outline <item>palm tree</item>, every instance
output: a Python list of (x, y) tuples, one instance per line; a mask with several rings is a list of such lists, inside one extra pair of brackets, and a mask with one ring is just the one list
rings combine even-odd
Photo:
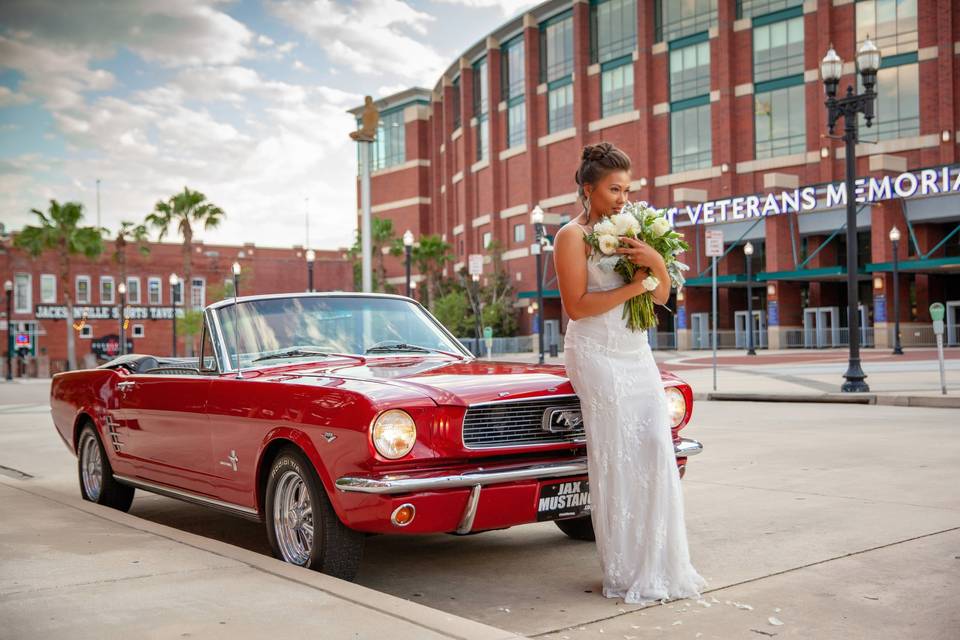
[(113, 259), (119, 265), (120, 271), (120, 283), (126, 283), (127, 271), (127, 258), (126, 253), (128, 245), (132, 242), (136, 244), (141, 255), (146, 256), (151, 252), (148, 243), (148, 230), (145, 225), (124, 221), (121, 225), (116, 234), (114, 241), (114, 247)]
[(439, 235), (433, 234), (420, 237), (419, 243), (413, 246), (411, 258), (418, 271), (425, 276), (427, 284), (427, 308), (432, 311), (435, 297), (437, 293), (438, 277), (446, 264), (453, 262), (454, 258), (450, 251), (451, 247), (449, 243), (443, 241)]
[(189, 307), (191, 302), (192, 280), (192, 262), (193, 250), (192, 245), (195, 223), (202, 223), (205, 230), (216, 228), (221, 222), (225, 214), (221, 208), (208, 201), (204, 194), (185, 187), (183, 192), (175, 194), (164, 201), (158, 201), (153, 210), (146, 218), (146, 223), (159, 229), (159, 240), (162, 240), (171, 227), (175, 225), (183, 238), (183, 277), (184, 303)]
[(79, 226), (83, 216), (83, 205), (77, 202), (67, 202), (61, 205), (55, 200), (51, 199), (47, 214), (34, 208), (30, 211), (39, 218), (40, 226), (25, 226), (14, 240), (14, 245), (25, 250), (35, 258), (47, 250), (56, 250), (59, 257), (59, 286), (63, 294), (67, 311), (67, 321), (65, 325), (67, 334), (68, 370), (76, 369), (76, 353), (73, 329), (73, 300), (69, 281), (72, 257), (81, 255), (89, 259), (96, 259), (103, 252), (102, 229), (91, 226)]
[[(389, 293), (395, 292), (395, 287), (387, 282), (385, 257), (383, 247), (389, 247), (391, 255), (396, 255), (392, 247), (397, 241), (393, 225), (393, 221), (389, 219), (373, 217), (371, 221), (371, 246), (372, 260), (375, 264), (371, 283), (373, 291), (380, 290)], [(360, 229), (357, 229), (353, 246), (347, 252), (354, 264), (354, 283), (355, 289), (360, 290), (362, 286), (362, 238)]]

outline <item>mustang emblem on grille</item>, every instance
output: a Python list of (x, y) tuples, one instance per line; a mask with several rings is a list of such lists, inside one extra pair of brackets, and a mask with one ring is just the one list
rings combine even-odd
[(578, 409), (572, 409), (557, 407), (548, 407), (544, 412), (542, 423), (542, 430), (554, 433), (560, 433), (573, 431), (583, 423), (582, 412)]

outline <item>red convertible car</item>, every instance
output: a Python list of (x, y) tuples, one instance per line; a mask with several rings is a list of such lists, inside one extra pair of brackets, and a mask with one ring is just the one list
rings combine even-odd
[[(473, 533), (552, 519), (568, 537), (592, 540), (585, 434), (579, 403), (562, 366), (478, 360), (420, 304), (404, 296), (350, 293), (302, 293), (239, 297), (206, 307), (199, 356), (190, 360), (126, 354), (94, 369), (55, 374), (50, 391), (54, 424), (68, 448), (77, 455), (82, 498), (122, 510), (129, 509), (136, 488), (195, 503), (265, 523), (270, 544), (277, 558), (351, 580), (359, 568), (365, 537), (370, 534)], [(690, 419), (693, 399), (688, 384), (663, 372), (679, 474), (683, 476), (688, 456), (701, 452), (701, 443), (677, 435)]]

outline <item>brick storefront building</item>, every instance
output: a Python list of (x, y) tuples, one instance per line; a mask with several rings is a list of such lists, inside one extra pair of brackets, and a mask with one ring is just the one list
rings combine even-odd
[[(856, 165), (858, 177), (899, 182), (863, 206), (858, 218), (859, 274), (865, 344), (887, 345), (893, 318), (890, 228), (896, 224), (905, 239), (899, 245), (902, 333), (905, 339), (929, 328), (928, 304), (936, 300), (948, 303), (952, 343), (960, 320), (960, 187), (946, 177), (943, 190), (912, 189), (903, 172), (957, 172), (960, 120), (960, 3), (950, 0), (556, 0), (539, 5), (493, 31), (453, 61), (431, 90), (412, 88), (379, 101), (381, 130), (373, 152), (372, 214), (392, 219), (399, 233), (440, 234), (452, 247), (458, 269), (492, 239), (503, 245), (503, 261), (518, 291), (515, 302), (524, 332), (532, 332), (533, 316), (525, 312), (536, 295), (531, 209), (537, 204), (546, 212), (547, 234), (580, 212), (574, 179), (582, 145), (607, 140), (626, 150), (633, 162), (632, 198), (679, 210), (673, 221), (691, 243), (689, 286), (661, 309), (660, 346), (706, 347), (706, 319), (710, 309), (710, 274), (702, 240), (706, 227), (724, 230), (727, 253), (718, 267), (721, 346), (743, 346), (747, 317), (744, 243), (753, 243), (753, 323), (760, 343), (771, 347), (835, 345), (846, 341), (844, 207), (827, 196), (845, 178), (843, 141), (828, 137), (820, 61), (832, 44), (845, 62), (840, 90), (857, 81), (854, 59), (867, 35), (882, 51), (876, 120), (872, 128), (861, 126)], [(815, 206), (802, 212), (725, 217), (729, 203), (811, 188)], [(545, 318), (549, 337), (565, 327), (550, 253), (546, 253)], [(724, 208), (724, 219), (694, 225), (688, 212), (704, 206)], [(403, 282), (403, 261), (389, 257), (389, 274), (394, 282)]]
[[(54, 373), (66, 369), (67, 349), (65, 302), (59, 280), (59, 258), (53, 251), (36, 258), (13, 246), (13, 233), (0, 245), (0, 272), (3, 282), (13, 282), (12, 311), (12, 332), (27, 342), (27, 374), (32, 375)], [(212, 245), (195, 241), (193, 250), (191, 287), (182, 287), (177, 300), (177, 312), (181, 317), (185, 308), (200, 308), (219, 299), (214, 296), (232, 290), (232, 266), (235, 261), (241, 264), (240, 295), (307, 291), (308, 273), (303, 247), (283, 248), (258, 247), (251, 242), (242, 246)], [(133, 243), (126, 249), (126, 337), (134, 352), (168, 356), (172, 353), (172, 316), (170, 274), (175, 273), (183, 279), (183, 250), (181, 244), (152, 242), (147, 244), (150, 253), (143, 255)], [(114, 343), (119, 333), (120, 268), (114, 257), (114, 243), (105, 239), (103, 253), (96, 261), (74, 256), (69, 280), (76, 315), (71, 324), (75, 340), (77, 363), (80, 368), (97, 363), (95, 352), (112, 335)], [(353, 290), (353, 267), (343, 250), (317, 251), (314, 264), (314, 286), (316, 290)], [(185, 355), (188, 345), (182, 329), (178, 338), (178, 355)], [(3, 299), (2, 312), (5, 318), (7, 302)], [(193, 336), (194, 345), (199, 342), (199, 336)]]

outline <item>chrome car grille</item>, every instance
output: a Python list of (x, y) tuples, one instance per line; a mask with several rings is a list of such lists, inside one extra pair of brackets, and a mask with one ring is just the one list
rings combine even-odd
[(552, 432), (544, 429), (544, 420), (548, 410), (561, 409), (568, 411), (569, 417), (580, 413), (580, 400), (573, 395), (522, 400), (497, 401), (470, 406), (466, 412), (463, 423), (463, 442), (466, 449), (485, 449), (565, 443), (585, 443), (584, 426), (582, 422), (568, 431)]

